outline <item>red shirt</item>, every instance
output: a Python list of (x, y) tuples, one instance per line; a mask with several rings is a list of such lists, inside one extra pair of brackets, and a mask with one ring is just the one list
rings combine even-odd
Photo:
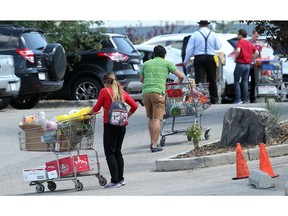
[(250, 64), (252, 61), (253, 54), (256, 50), (256, 49), (250, 42), (245, 39), (240, 39), (237, 44), (237, 48), (240, 48), (240, 53), (237, 59), (237, 62), (245, 64)]
[[(102, 88), (100, 91), (98, 99), (96, 103), (93, 107), (93, 111), (96, 112), (98, 112), (102, 106), (104, 111), (103, 116), (103, 122), (104, 124), (108, 122), (108, 113), (112, 102), (111, 95), (112, 96), (113, 96), (113, 92), (112, 88)], [(124, 102), (128, 104), (130, 107), (130, 112), (133, 113), (137, 110), (138, 106), (138, 105), (130, 96), (127, 92), (123, 91), (124, 97)], [(110, 96), (110, 95), (107, 90), (109, 89), (111, 96)]]

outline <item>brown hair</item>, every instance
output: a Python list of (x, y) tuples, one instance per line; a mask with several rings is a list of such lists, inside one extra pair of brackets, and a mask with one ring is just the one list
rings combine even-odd
[(103, 82), (106, 82), (110, 84), (112, 88), (113, 92), (112, 99), (114, 101), (124, 101), (123, 89), (119, 82), (118, 81), (115, 75), (116, 74), (110, 73), (106, 73), (103, 78)]

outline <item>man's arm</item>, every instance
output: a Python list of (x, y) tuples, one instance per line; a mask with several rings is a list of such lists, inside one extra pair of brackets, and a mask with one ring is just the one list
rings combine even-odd
[(139, 80), (142, 84), (144, 81), (144, 77), (141, 73), (140, 75)]
[(184, 65), (186, 66), (188, 63), (190, 59), (193, 55), (194, 49), (194, 38), (193, 34), (192, 34), (189, 40), (186, 48), (185, 53)]
[(178, 84), (182, 84), (184, 79), (184, 74), (177, 69), (178, 70), (174, 71), (174, 73), (178, 78), (179, 82), (178, 80)]

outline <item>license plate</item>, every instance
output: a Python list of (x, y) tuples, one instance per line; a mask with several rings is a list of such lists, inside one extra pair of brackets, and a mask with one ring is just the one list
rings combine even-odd
[(17, 89), (16, 83), (10, 83), (10, 87), (11, 91), (16, 91)]
[(139, 65), (137, 64), (133, 64), (133, 69), (135, 70), (139, 70)]
[(45, 80), (45, 73), (38, 73), (38, 76), (39, 80)]

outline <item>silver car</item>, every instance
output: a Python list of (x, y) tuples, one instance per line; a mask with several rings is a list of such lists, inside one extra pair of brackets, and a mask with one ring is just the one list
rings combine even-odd
[(9, 105), (11, 100), (13, 97), (18, 95), (20, 88), (20, 78), (18, 78), (15, 74), (14, 63), (13, 56), (9, 55), (0, 55), (0, 110), (5, 108)]

